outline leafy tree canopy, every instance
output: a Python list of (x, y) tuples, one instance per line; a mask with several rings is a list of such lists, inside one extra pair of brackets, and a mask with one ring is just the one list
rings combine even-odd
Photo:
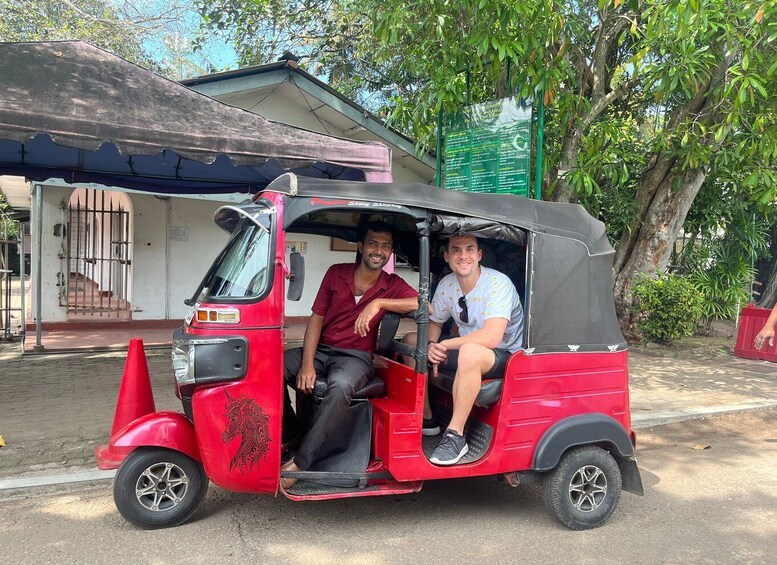
[(116, 55), (173, 78), (204, 74), (217, 68), (210, 60), (218, 60), (217, 54), (224, 51), (217, 36), (201, 38), (198, 53), (193, 52), (193, 43), (200, 21), (199, 15), (190, 0), (167, 2), (160, 0), (0, 0), (0, 41), (34, 41), (85, 40)]
[(77, 2), (68, 0), (0, 0), (0, 41), (48, 41), (82, 39), (124, 58), (142, 64), (147, 67), (158, 68), (157, 64), (146, 55), (143, 45), (143, 30), (132, 22), (122, 17), (118, 9), (108, 0), (81, 0)]

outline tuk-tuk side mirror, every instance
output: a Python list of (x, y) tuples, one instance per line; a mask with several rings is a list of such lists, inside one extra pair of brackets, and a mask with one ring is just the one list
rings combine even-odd
[(290, 265), (289, 284), (287, 294), (287, 298), (292, 301), (299, 301), (302, 295), (302, 291), (304, 286), (305, 270), (304, 258), (300, 252), (292, 252), (290, 255)]

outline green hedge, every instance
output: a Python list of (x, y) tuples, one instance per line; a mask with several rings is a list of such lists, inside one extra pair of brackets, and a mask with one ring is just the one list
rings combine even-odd
[(687, 277), (657, 273), (651, 276), (642, 276), (636, 282), (632, 293), (636, 301), (636, 310), (639, 314), (638, 328), (646, 339), (660, 343), (668, 343), (693, 334), (703, 314), (704, 297)]

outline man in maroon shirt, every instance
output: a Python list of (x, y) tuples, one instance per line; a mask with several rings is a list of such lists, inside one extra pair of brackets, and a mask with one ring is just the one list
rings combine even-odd
[[(311, 429), (304, 437), (294, 458), (282, 467), (282, 471), (308, 470), (315, 461), (321, 447), (336, 430), (346, 413), (354, 392), (366, 385), (374, 370), (372, 352), (375, 346), (378, 325), (385, 312), (409, 313), (417, 309), (417, 292), (398, 276), (382, 270), (393, 252), (393, 228), (385, 222), (369, 222), (363, 239), (357, 244), (361, 259), (360, 263), (338, 264), (329, 268), (320, 286), (304, 336), (303, 347), (286, 351), (284, 361), (284, 382), (304, 393), (311, 393), (317, 376), (326, 378), (328, 386)], [(288, 389), (284, 387), (285, 396), (284, 415), (284, 443), (293, 438), (297, 429), (296, 418), (291, 406)], [(297, 479), (287, 478), (282, 480), (283, 488), (291, 488)]]

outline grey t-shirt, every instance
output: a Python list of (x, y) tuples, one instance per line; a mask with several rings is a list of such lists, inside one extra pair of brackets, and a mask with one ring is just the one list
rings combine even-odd
[(463, 323), (460, 318), (461, 310), (457, 303), (463, 293), (454, 274), (445, 275), (437, 287), (432, 302), (433, 314), (429, 317), (432, 321), (442, 324), (453, 317), (459, 329), (459, 335), (464, 336), (484, 327), (486, 320), (492, 318), (504, 318), (509, 321), (502, 341), (498, 348), (514, 352), (521, 348), (523, 329), (523, 313), (518, 293), (509, 278), (502, 273), (493, 269), (481, 266), (481, 272), (477, 284), (465, 297), (468, 311), (468, 323)]

